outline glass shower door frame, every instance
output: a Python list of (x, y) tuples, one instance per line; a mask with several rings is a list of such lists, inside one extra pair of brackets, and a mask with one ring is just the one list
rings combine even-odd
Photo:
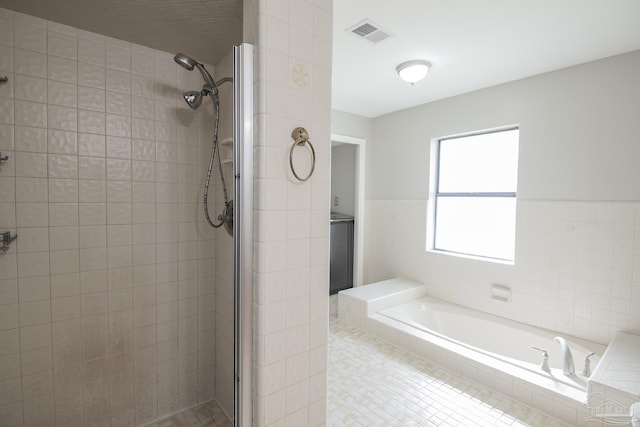
[(233, 240), (234, 252), (234, 427), (252, 426), (252, 342), (253, 338), (252, 327), (252, 315), (253, 203), (253, 46), (246, 43), (234, 46), (233, 65), (234, 115), (233, 123), (234, 181), (234, 194), (235, 206), (233, 219), (235, 227)]

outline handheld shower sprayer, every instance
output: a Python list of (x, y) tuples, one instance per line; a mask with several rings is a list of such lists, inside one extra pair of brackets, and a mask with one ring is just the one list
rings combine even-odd
[[(212, 75), (208, 72), (203, 64), (180, 52), (174, 56), (174, 61), (184, 68), (191, 71), (196, 67), (202, 76), (204, 83), (200, 91), (187, 91), (183, 93), (183, 98), (192, 110), (196, 110), (202, 103), (203, 96), (211, 95), (214, 103), (214, 131), (212, 143), (212, 147), (207, 174), (205, 179), (203, 200), (204, 206), (205, 217), (208, 223), (214, 228), (218, 228), (224, 225), (225, 230), (233, 237), (233, 200), (229, 200), (227, 193), (218, 146), (219, 110), (218, 84), (233, 81), (228, 76), (216, 82)], [(217, 164), (224, 197), (224, 206), (222, 214), (218, 215), (216, 223), (210, 218), (208, 208), (208, 193), (213, 163), (217, 156)]]
[(190, 57), (182, 53), (177, 53), (174, 57), (174, 61), (181, 66), (186, 69), (191, 71), (196, 67), (201, 74), (205, 83), (212, 87), (216, 85), (214, 80), (210, 73), (206, 69), (203, 64), (196, 61)]
[[(177, 53), (174, 57), (175, 62), (187, 70), (191, 71), (196, 67), (204, 80), (204, 84), (201, 91), (187, 91), (183, 93), (183, 97), (191, 109), (195, 110), (202, 104), (202, 97), (212, 94), (217, 96), (218, 92), (217, 85), (212, 75), (208, 72), (203, 64), (196, 61), (190, 57), (182, 53)], [(227, 80), (224, 78), (221, 83)]]

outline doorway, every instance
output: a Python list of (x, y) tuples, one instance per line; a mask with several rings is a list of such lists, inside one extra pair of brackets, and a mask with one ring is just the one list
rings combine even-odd
[[(361, 138), (354, 137), (336, 134), (331, 134), (332, 148), (332, 178), (331, 211), (337, 208), (342, 207), (346, 208), (348, 212), (337, 212), (351, 214), (354, 218), (353, 239), (353, 287), (362, 286), (363, 276), (363, 244), (365, 216), (364, 197), (365, 169), (365, 150), (366, 140)], [(347, 152), (355, 150), (355, 154), (348, 162), (353, 172), (352, 182), (344, 183), (352, 188), (344, 188), (342, 194), (346, 194), (349, 200), (344, 200), (340, 203), (340, 195), (338, 195), (337, 206), (335, 206), (334, 193), (334, 179), (333, 164), (334, 160), (333, 155), (335, 146), (339, 150), (343, 145)]]

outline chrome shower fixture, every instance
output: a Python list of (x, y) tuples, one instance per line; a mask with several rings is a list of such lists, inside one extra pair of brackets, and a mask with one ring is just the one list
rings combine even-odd
[(201, 105), (203, 96), (202, 96), (201, 92), (195, 91), (187, 91), (183, 93), (183, 97), (184, 99), (191, 109), (195, 110)]
[(202, 97), (212, 94), (216, 96), (218, 95), (218, 85), (233, 80), (227, 77), (216, 82), (211, 74), (208, 72), (203, 64), (196, 61), (190, 57), (182, 53), (177, 53), (174, 57), (175, 62), (187, 70), (191, 71), (196, 67), (204, 79), (204, 84), (201, 91), (187, 91), (183, 93), (183, 97), (191, 109), (195, 110), (202, 104)]
[(218, 91), (215, 81), (211, 75), (206, 69), (203, 64), (196, 61), (190, 57), (182, 53), (177, 53), (174, 57), (175, 62), (187, 70), (191, 71), (195, 68), (197, 68), (201, 74), (205, 83), (201, 91), (187, 91), (183, 93), (183, 97), (191, 109), (196, 110), (201, 105), (203, 96), (206, 96), (211, 93), (217, 95)]
[(196, 63), (196, 61), (186, 55), (181, 53), (177, 53), (174, 57), (174, 61), (185, 68), (191, 71), (194, 67)]
[[(184, 68), (190, 71), (197, 67), (203, 78), (204, 82), (201, 91), (187, 91), (183, 93), (183, 98), (192, 110), (196, 110), (202, 103), (203, 97), (211, 95), (214, 106), (214, 127), (211, 152), (207, 174), (205, 179), (203, 199), (205, 218), (212, 227), (217, 228), (223, 226), (229, 235), (233, 236), (233, 200), (228, 199), (227, 191), (223, 173), (218, 144), (219, 116), (220, 113), (218, 91), (218, 85), (227, 82), (231, 82), (232, 78), (226, 77), (216, 82), (209, 72), (206, 69), (203, 64), (182, 53), (179, 53), (174, 56), (174, 61)], [(224, 203), (223, 212), (217, 217), (216, 221), (212, 220), (209, 214), (208, 205), (208, 193), (213, 166), (216, 159), (222, 188)]]
[(174, 61), (181, 66), (187, 70), (192, 71), (194, 67), (198, 69), (202, 76), (206, 84), (212, 87), (216, 87), (216, 83), (211, 75), (206, 69), (203, 64), (196, 61), (190, 57), (182, 53), (177, 53), (174, 57)]
[(187, 91), (182, 94), (184, 99), (191, 109), (195, 110), (201, 105), (203, 97), (212, 94), (217, 97), (218, 91), (217, 87), (211, 87), (205, 83), (201, 91)]

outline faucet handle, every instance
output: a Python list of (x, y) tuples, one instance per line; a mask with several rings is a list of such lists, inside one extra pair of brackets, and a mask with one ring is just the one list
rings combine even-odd
[(593, 352), (589, 352), (584, 358), (584, 364), (582, 373), (585, 377), (589, 377), (591, 375), (590, 364), (590, 357), (594, 356), (597, 353)]
[(542, 360), (540, 365), (540, 369), (546, 372), (550, 372), (550, 369), (548, 363), (548, 354), (546, 350), (540, 348), (535, 346), (531, 346), (531, 348), (539, 351), (542, 352)]
[(548, 357), (548, 354), (546, 350), (540, 348), (535, 346), (531, 346), (531, 348), (542, 352), (543, 353), (542, 356), (544, 357)]

